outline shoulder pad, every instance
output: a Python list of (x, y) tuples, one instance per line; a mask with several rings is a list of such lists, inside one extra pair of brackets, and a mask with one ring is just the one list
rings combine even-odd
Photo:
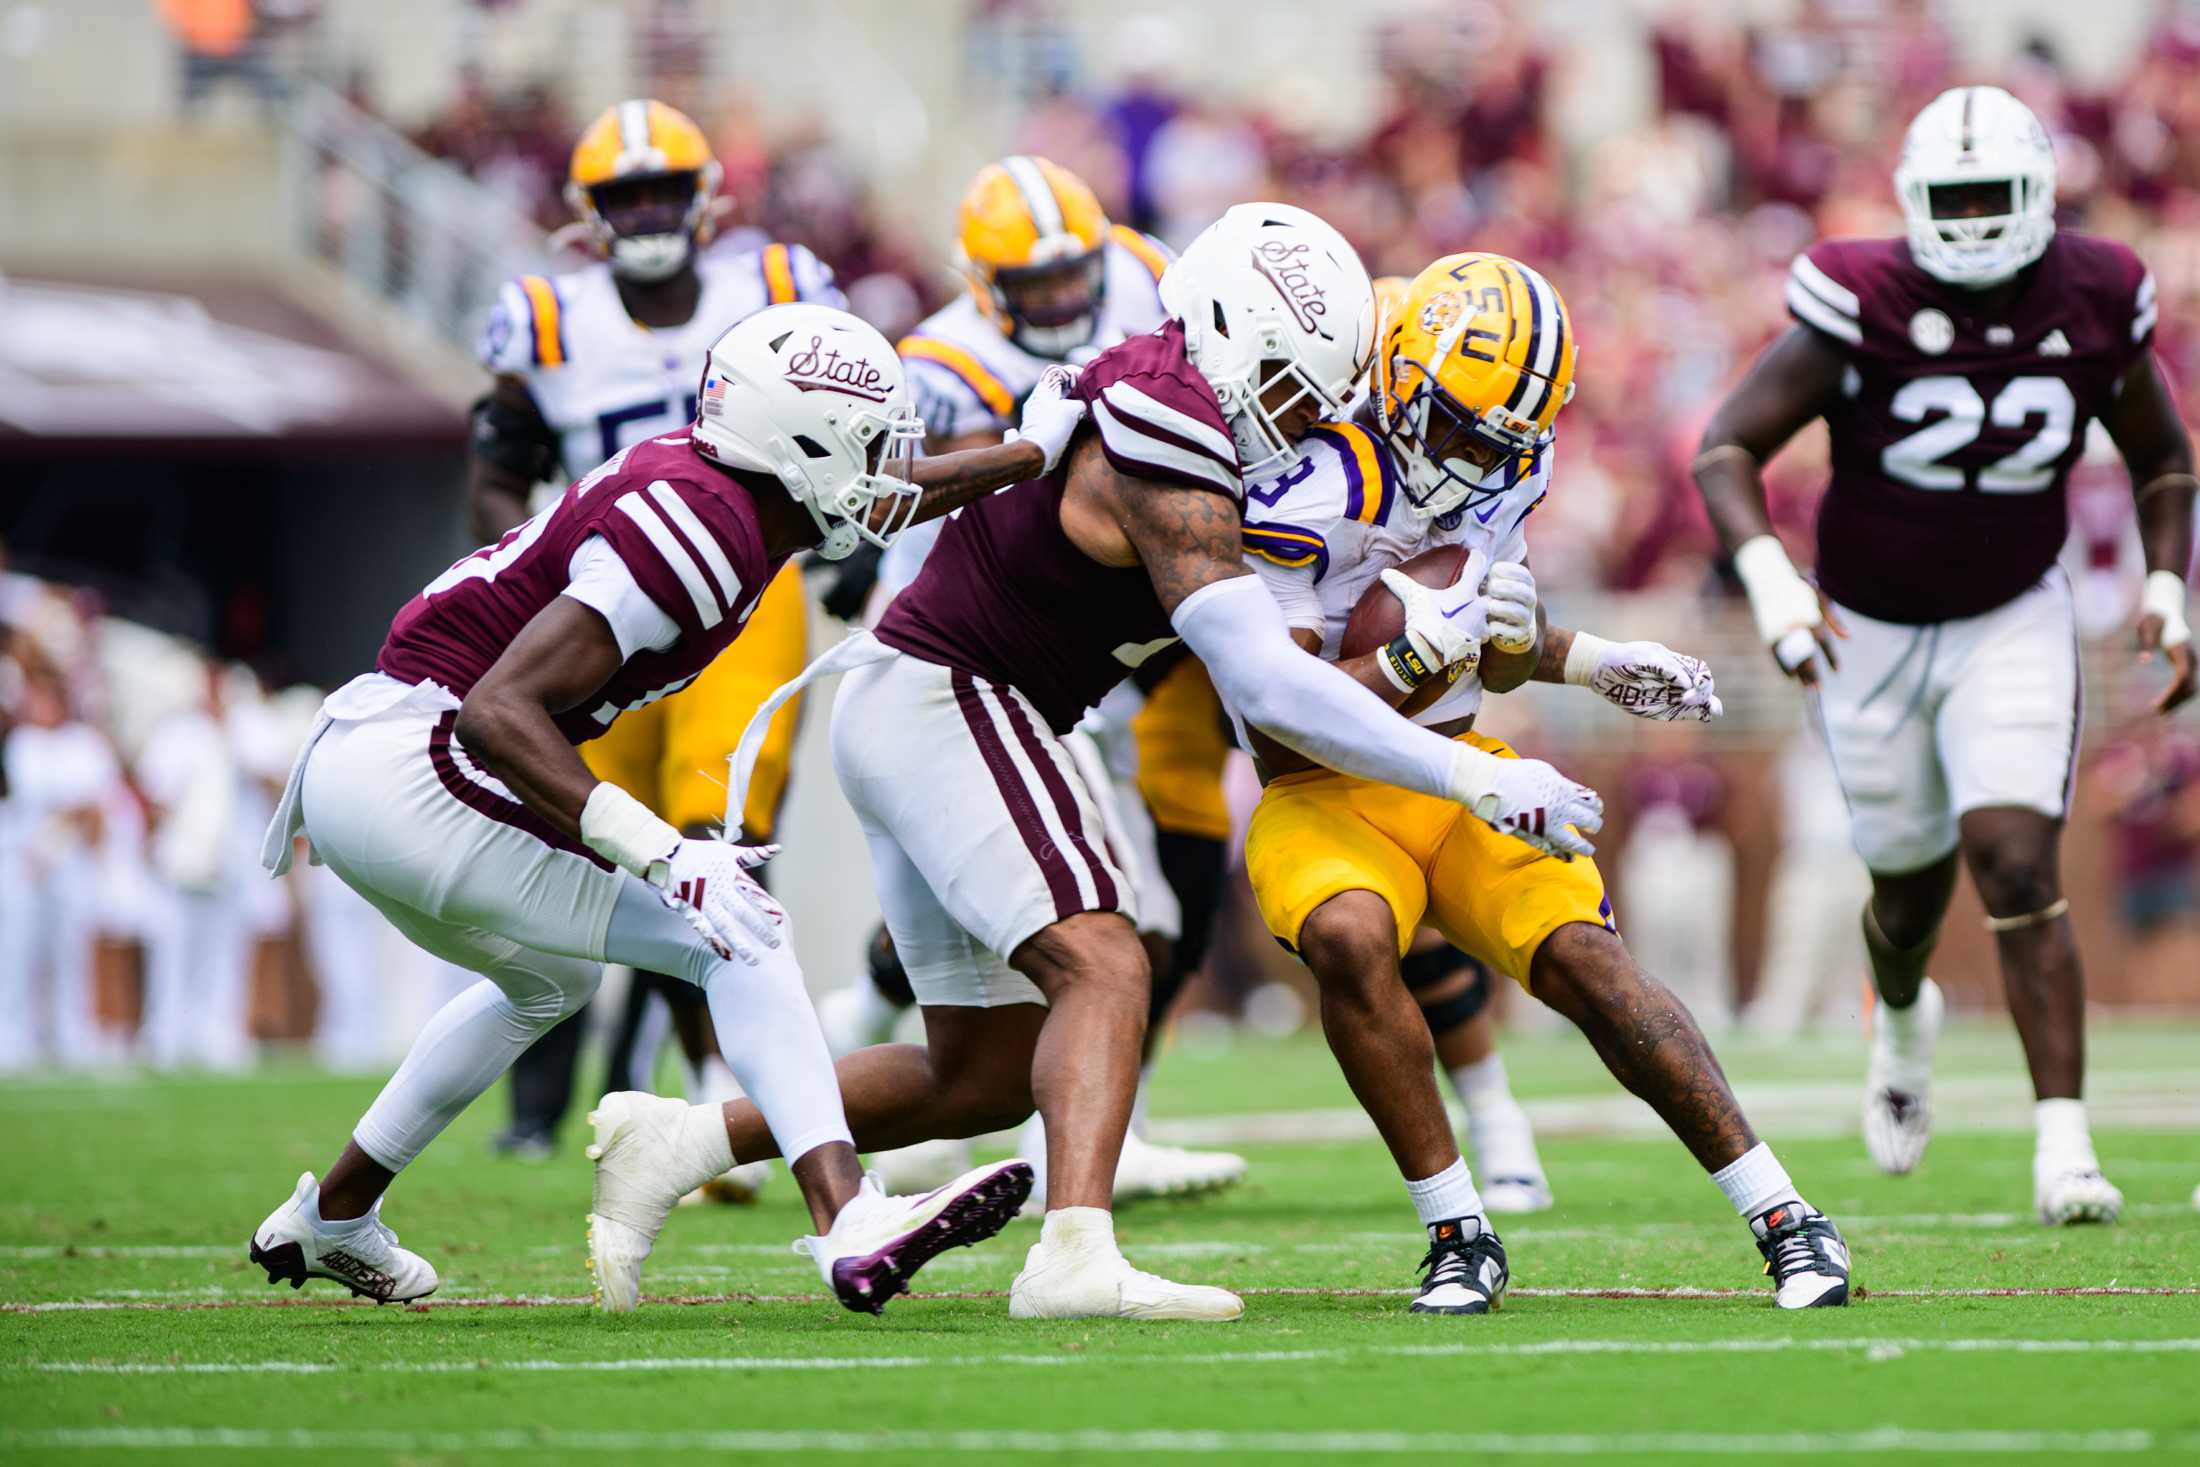
[(1158, 282), (1175, 256), (1161, 242), (1126, 225), (1111, 225), (1110, 236), (1113, 242), (1135, 258)]
[(1101, 353), (1081, 372), (1074, 391), (1090, 405), (1093, 424), (1112, 464), (1122, 473), (1220, 491), (1238, 497), (1240, 486), (1236, 447), (1211, 386), (1194, 370), (1183, 352), (1181, 330), (1164, 329), (1126, 341)]
[(507, 282), (500, 289), (477, 348), (482, 365), (495, 374), (526, 375), (539, 369), (562, 366), (568, 358), (564, 318), (564, 300), (552, 278), (540, 275), (526, 275)]
[(1838, 242), (1821, 242), (1793, 259), (1785, 291), (1789, 311), (1799, 322), (1852, 347), (1863, 343), (1862, 300), (1853, 282), (1853, 274)]

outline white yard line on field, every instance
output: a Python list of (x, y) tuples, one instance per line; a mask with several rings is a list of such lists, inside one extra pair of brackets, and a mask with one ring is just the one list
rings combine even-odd
[[(122, 1291), (102, 1298), (0, 1303), (0, 1313), (28, 1314), (133, 1310), (176, 1311), (196, 1310), (375, 1307), (334, 1293), (208, 1296), (226, 1291), (212, 1290)], [(1930, 1289), (1872, 1289), (1858, 1296), (1883, 1299), (2165, 1297), (2200, 1296), (2200, 1286), (2155, 1287), (2110, 1285), (2091, 1286)], [(1766, 1289), (1613, 1286), (1566, 1288), (1514, 1288), (1510, 1297), (1624, 1301), (1770, 1299)], [(441, 1295), (404, 1307), (407, 1313), (452, 1308), (526, 1308), (588, 1306), (594, 1301), (588, 1295)], [(726, 1292), (643, 1296), (643, 1303), (673, 1306), (831, 1303), (832, 1297), (822, 1293)], [(1417, 1292), (1410, 1288), (1307, 1287), (1243, 1287), (1234, 1291), (1248, 1297), (1373, 1298), (1405, 1297)], [(1006, 1289), (916, 1291), (904, 1296), (912, 1300), (1001, 1300), (1009, 1296)]]
[(1690, 1456), (1870, 1454), (1937, 1455), (2073, 1455), (2192, 1449), (2200, 1437), (2139, 1429), (1935, 1431), (1884, 1426), (1840, 1432), (1520, 1433), (1494, 1432), (1105, 1430), (849, 1430), (564, 1431), (555, 1429), (424, 1431), (161, 1427), (0, 1430), (0, 1445), (24, 1449), (354, 1451), (396, 1454), (468, 1454), (480, 1452), (717, 1453), (995, 1453), (1224, 1454), (1244, 1456), (1385, 1454), (1572, 1457), (1647, 1454)]
[[(1228, 1256), (1275, 1252), (1328, 1253), (1414, 1241), (1420, 1235), (1409, 1228), (1393, 1232), (1357, 1231), (1334, 1238), (1287, 1243), (1221, 1239), (1168, 1241), (1133, 1244), (1133, 1252), (1168, 1257)], [(242, 1245), (113, 1244), (80, 1246), (64, 1245), (0, 1245), (0, 1261), (49, 1261), (212, 1258), (241, 1257)], [(1916, 1228), (2040, 1229), (2042, 1237), (2056, 1237), (2029, 1212), (1997, 1211), (1968, 1213), (1843, 1214), (1836, 1219), (1843, 1229)], [(1700, 1220), (1633, 1220), (1613, 1226), (1546, 1225), (1531, 1219), (1507, 1220), (1501, 1230), (1505, 1238), (1525, 1241), (1604, 1240), (1647, 1233), (1688, 1233), (1708, 1225)], [(658, 1256), (675, 1267), (688, 1258), (749, 1258), (786, 1263), (787, 1268), (806, 1273), (812, 1265), (793, 1258), (784, 1243), (669, 1242)], [(2125, 1206), (2126, 1219), (2184, 1217), (2192, 1210), (2182, 1203), (2142, 1203)], [(532, 1256), (554, 1257), (579, 1254), (580, 1244), (535, 1244), (524, 1250)], [(944, 1263), (966, 1262), (951, 1255)]]
[(826, 1372), (874, 1369), (962, 1369), (1079, 1367), (1112, 1365), (1207, 1366), (1292, 1364), (1408, 1358), (1761, 1354), (1772, 1350), (1864, 1355), (1876, 1362), (1918, 1353), (2050, 1355), (2200, 1354), (2200, 1338), (2132, 1339), (1790, 1337), (1697, 1341), (1566, 1339), (1536, 1342), (1467, 1342), (1185, 1353), (1108, 1352), (816, 1357), (687, 1357), (568, 1360), (551, 1359), (346, 1362), (333, 1361), (151, 1362), (55, 1360), (7, 1363), (0, 1371), (90, 1376), (738, 1372)]

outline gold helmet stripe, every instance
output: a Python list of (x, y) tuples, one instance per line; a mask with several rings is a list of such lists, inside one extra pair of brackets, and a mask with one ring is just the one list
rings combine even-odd
[(1039, 238), (1043, 239), (1066, 232), (1063, 210), (1044, 172), (1029, 155), (1012, 155), (1002, 159), (1004, 168), (1021, 193)]
[(652, 148), (652, 134), (650, 104), (647, 100), (630, 100), (621, 104), (618, 109), (622, 152), (636, 155)]
[(763, 251), (762, 266), (770, 304), (782, 304), (796, 301), (800, 298), (788, 246), (782, 243), (773, 243)]

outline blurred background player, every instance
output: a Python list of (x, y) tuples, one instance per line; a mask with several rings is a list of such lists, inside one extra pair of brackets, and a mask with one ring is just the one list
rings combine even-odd
[[(1808, 1204), (1741, 1112), (1702, 1033), (1673, 993), (1636, 963), (1620, 940), (1601, 875), (1582, 845), (1529, 853), (1451, 804), (1336, 772), (1254, 734), (1267, 785), (1247, 836), (1247, 870), (1269, 932), (1306, 961), (1320, 985), (1322, 1028), (1353, 1090), (1390, 1149), (1429, 1242), (1414, 1312), (1472, 1316), (1500, 1308), (1510, 1280), (1506, 1255), (1437, 1099), (1427, 1021), (1410, 1003), (1400, 964), (1424, 915), (1451, 941), (1499, 970), (1578, 1026), (1617, 1079), (1664, 1118), (1751, 1228), (1782, 1309), (1842, 1305), (1848, 1297), (1848, 1253), (1832, 1223)], [(1434, 261), (1381, 323), (1371, 396), (1356, 419), (1315, 427), (1304, 460), (1278, 479), (1249, 485), (1244, 542), (1299, 642), (1423, 725), (1501, 760), (1517, 757), (1505, 742), (1470, 731), (1484, 696), (1536, 680), (1586, 686), (1637, 717), (1707, 721), (1721, 711), (1708, 668), (1652, 642), (1614, 643), (1545, 626), (1526, 556), (1525, 522), (1549, 490), (1555, 419), (1573, 393), (1576, 347), (1560, 296), (1536, 271), (1499, 255), (1461, 254)], [(1389, 644), (1362, 651), (1346, 645), (1348, 623), (1368, 592), (1400, 600), (1403, 626)], [(1451, 584), (1431, 590), (1395, 567), (1438, 546), (1458, 547), (1464, 562)]]
[[(2106, 427), (2129, 469), (2148, 571), (2136, 637), (2143, 657), (2165, 656), (2172, 676), (2155, 707), (2164, 713), (2192, 696), (2196, 676), (2185, 607), (2195, 485), (2191, 446), (2151, 347), (2157, 322), (2155, 279), (2126, 245), (2055, 228), (2056, 155), (2036, 115), (2000, 88), (1971, 86), (1943, 92), (1912, 121), (1894, 180), (1907, 238), (1823, 241), (1793, 261), (1786, 302), (1797, 323), (1762, 356), (1706, 427), (1695, 477), (1780, 666), (1813, 691), (1874, 890), (1861, 919), (1878, 999), (1863, 1107), (1868, 1151), (1887, 1173), (1914, 1169), (1930, 1136), (1931, 1066), (1944, 1000), (1925, 972), (1963, 858), (1984, 905), (2036, 1098), (2035, 1207), (2045, 1224), (2115, 1220), (2123, 1197), (2100, 1171), (2084, 1109), (2084, 989), (2057, 854), (2076, 766), (2082, 705), (2071, 583), (2055, 561), (2067, 535), (2066, 482), (2095, 419)], [(1820, 507), (1815, 588), (1798, 574), (1767, 518), (1760, 469), (1801, 427), (1823, 416), (1832, 434), (1832, 483)]]
[[(468, 488), (475, 533), (488, 543), (524, 519), (536, 484), (577, 478), (624, 447), (681, 428), (696, 416), (696, 387), (709, 343), (725, 328), (764, 306), (801, 300), (845, 307), (831, 274), (805, 247), (776, 243), (742, 254), (705, 253), (715, 228), (721, 169), (696, 123), (660, 101), (632, 99), (606, 110), (582, 133), (572, 155), (566, 196), (597, 262), (560, 277), (525, 276), (504, 286), (485, 332), (481, 357), (496, 381), (476, 407)], [(595, 774), (641, 796), (661, 816), (690, 835), (706, 834), (724, 817), (724, 763), (751, 710), (807, 660), (806, 609), (799, 570), (789, 566), (760, 600), (740, 641), (681, 693), (629, 714), (583, 752)], [(651, 1087), (661, 1027), (649, 1010), (661, 998), (687, 1061), (689, 1094), (698, 1099), (725, 1099), (738, 1092), (713, 1040), (700, 993), (689, 983), (637, 971), (613, 1036), (607, 1091)], [(496, 1145), (522, 1155), (547, 1155), (568, 1105), (588, 1015), (576, 1012), (513, 1066), (512, 1121)], [(749, 793), (743, 828), (758, 845), (771, 842), (787, 782), (800, 705), (790, 703), (777, 717)], [(755, 1167), (714, 1183), (710, 1194), (737, 1202), (751, 1198), (768, 1173)]]
[[(1102, 350), (1157, 328), (1166, 317), (1157, 288), (1172, 255), (1156, 241), (1109, 220), (1086, 182), (1044, 157), (1016, 155), (988, 164), (974, 177), (959, 205), (957, 267), (968, 288), (899, 343), (916, 410), (926, 421), (928, 453), (1000, 443), (1020, 404), (1051, 365), (1086, 362)], [(1115, 1200), (1206, 1190), (1239, 1180), (1246, 1166), (1241, 1156), (1155, 1145), (1141, 1134), (1152, 1056), (1174, 997), (1201, 960), (1221, 889), (1229, 824), (1219, 785), (1228, 747), (1220, 705), (1197, 660), (1179, 652), (1156, 658), (1081, 724), (1111, 785), (1110, 830), (1140, 891), (1140, 930), (1153, 964), (1154, 988), (1138, 1107), (1118, 1166)], [(820, 1011), (837, 1054), (885, 1041), (914, 998), (882, 926), (867, 947), (867, 975), (821, 1000)], [(877, 1163), (896, 1188), (928, 1185), (969, 1168), (968, 1142), (949, 1138), (887, 1153)], [(941, 527), (933, 523), (901, 537), (884, 553), (879, 579), (886, 600), (914, 578)], [(1043, 1128), (1035, 1115), (1017, 1149), (1036, 1163), (1044, 1156)], [(1043, 1200), (1043, 1166), (1034, 1200)]]

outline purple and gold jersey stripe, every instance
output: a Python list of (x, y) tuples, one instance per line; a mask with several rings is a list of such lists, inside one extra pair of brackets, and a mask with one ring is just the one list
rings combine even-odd
[(560, 301), (550, 281), (543, 276), (524, 276), (519, 283), (530, 307), (534, 363), (539, 366), (558, 366), (566, 361)]
[(1332, 422), (1316, 426), (1310, 436), (1320, 438), (1336, 449), (1344, 463), (1347, 485), (1345, 513), (1348, 518), (1370, 524), (1386, 522), (1391, 510), (1395, 489), (1395, 468), (1388, 454), (1367, 429), (1351, 422)]
[(768, 299), (771, 304), (783, 304), (800, 300), (800, 295), (788, 246), (782, 243), (773, 243), (761, 253), (761, 266)]
[(1114, 241), (1139, 260), (1158, 282), (1168, 267), (1168, 257), (1152, 240), (1128, 226), (1119, 224), (1111, 227), (1111, 235)]
[(1246, 552), (1287, 568), (1312, 568), (1316, 582), (1323, 578), (1328, 567), (1328, 552), (1325, 539), (1317, 532), (1301, 526), (1278, 523), (1257, 524), (1247, 522), (1241, 526), (1241, 544)]
[(1015, 395), (969, 351), (941, 338), (912, 334), (898, 343), (897, 352), (903, 359), (929, 361), (946, 368), (967, 384), (993, 412), (1004, 418), (1011, 417), (1015, 410)]

